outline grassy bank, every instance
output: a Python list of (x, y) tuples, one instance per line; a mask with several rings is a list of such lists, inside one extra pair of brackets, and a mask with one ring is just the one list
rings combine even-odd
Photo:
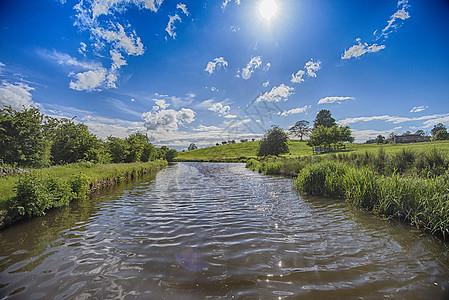
[[(204, 148), (191, 151), (179, 152), (176, 161), (217, 161), (222, 162), (233, 161), (245, 161), (252, 158), (258, 159), (257, 155), (259, 144), (258, 140), (253, 142), (239, 143), (222, 145)], [(346, 153), (365, 154), (363, 153), (376, 154), (381, 149), (388, 154), (394, 154), (402, 151), (403, 149), (407, 149), (418, 152), (424, 152), (430, 149), (437, 148), (435, 149), (449, 152), (449, 141), (439, 141), (435, 142), (431, 142), (408, 144), (387, 144), (383, 145), (369, 144), (346, 144), (346, 150), (340, 153)], [(321, 157), (333, 154), (313, 155), (311, 147), (307, 146), (306, 141), (293, 140), (289, 140), (289, 153), (279, 156), (282, 158), (302, 158), (310, 156), (316, 156)]]
[(166, 161), (161, 160), (144, 163), (112, 164), (106, 164), (100, 165), (88, 163), (80, 163), (57, 166), (42, 169), (32, 170), (28, 174), (13, 175), (0, 178), (0, 189), (2, 192), (0, 195), (0, 228), (10, 224), (20, 219), (44, 214), (46, 210), (68, 204), (70, 201), (83, 198), (89, 193), (128, 179), (141, 176), (147, 173), (153, 172), (168, 165)]
[(307, 194), (346, 199), (350, 203), (385, 216), (394, 217), (434, 234), (440, 235), (445, 238), (449, 237), (449, 174), (426, 178), (421, 178), (417, 176), (402, 176), (398, 174), (393, 174), (389, 176), (379, 175), (368, 167), (355, 167), (343, 162), (334, 162), (328, 161), (310, 165), (301, 170), (296, 180), (296, 186), (302, 192)]

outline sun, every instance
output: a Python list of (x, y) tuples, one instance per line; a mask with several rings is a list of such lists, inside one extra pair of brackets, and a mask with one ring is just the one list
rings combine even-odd
[(269, 22), (277, 13), (278, 9), (278, 5), (276, 1), (277, 0), (262, 0), (259, 7), (259, 12), (262, 17), (267, 21)]

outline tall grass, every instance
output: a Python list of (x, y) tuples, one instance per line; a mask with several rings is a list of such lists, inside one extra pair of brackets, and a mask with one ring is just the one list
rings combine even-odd
[(389, 176), (376, 174), (372, 169), (365, 167), (356, 167), (340, 162), (323, 162), (308, 166), (301, 171), (296, 180), (296, 187), (301, 191), (308, 194), (337, 198), (345, 198), (348, 202), (383, 215), (394, 217), (407, 221), (418, 228), (422, 228), (432, 233), (441, 235), (445, 238), (449, 238), (449, 174), (435, 177), (421, 178), (416, 175), (405, 177), (395, 173)]

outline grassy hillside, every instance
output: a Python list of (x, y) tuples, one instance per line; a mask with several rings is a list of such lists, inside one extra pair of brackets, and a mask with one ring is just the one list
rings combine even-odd
[[(248, 158), (256, 158), (259, 145), (258, 141), (253, 142), (239, 143), (227, 145), (222, 145), (199, 149), (191, 151), (181, 152), (178, 154), (177, 161), (230, 161), (245, 160)], [(387, 144), (383, 145), (369, 144), (348, 144), (346, 152), (355, 152), (359, 153), (370, 152), (378, 152), (380, 148), (384, 149), (386, 153), (396, 153), (405, 148), (420, 152), (424, 152), (430, 149), (437, 148), (437, 149), (449, 152), (449, 141), (439, 141), (435, 142), (431, 142), (408, 144)], [(282, 155), (288, 157), (295, 157), (312, 155), (312, 148), (308, 146), (305, 141), (291, 140), (289, 142), (290, 154)]]

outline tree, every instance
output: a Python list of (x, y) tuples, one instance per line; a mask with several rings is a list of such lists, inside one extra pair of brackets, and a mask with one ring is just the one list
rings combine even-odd
[(329, 149), (331, 148), (332, 144), (347, 142), (353, 142), (355, 137), (352, 137), (352, 133), (349, 126), (338, 126), (336, 125), (332, 127), (327, 127), (320, 125), (313, 129), (309, 139), (307, 143), (310, 146), (314, 147), (319, 146), (323, 146)]
[(44, 116), (37, 108), (23, 108), (22, 111), (16, 111), (9, 106), (0, 110), (0, 160), (7, 164), (31, 167), (41, 167), (49, 165), (50, 161), (50, 141), (48, 135), (52, 119)]
[(265, 133), (264, 137), (260, 143), (258, 152), (258, 156), (275, 155), (277, 156), (282, 153), (286, 153), (289, 151), (288, 144), (288, 135), (278, 126), (274, 126)]
[(119, 163), (124, 162), (125, 156), (126, 158), (129, 154), (129, 149), (128, 144), (125, 140), (115, 137), (111, 136), (107, 138), (107, 143), (106, 143), (108, 151), (110, 154), (112, 162), (117, 163)]
[(175, 149), (171, 149), (167, 151), (166, 154), (165, 158), (168, 162), (172, 162), (177, 155), (178, 154), (176, 150)]
[(314, 128), (318, 127), (319, 126), (323, 126), (329, 128), (334, 126), (337, 125), (334, 118), (331, 116), (331, 112), (328, 110), (322, 109), (324, 110), (319, 111), (314, 121)]
[(72, 163), (80, 161), (89, 161), (98, 162), (98, 156), (95, 149), (100, 147), (100, 142), (95, 135), (90, 133), (87, 126), (81, 123), (77, 124), (73, 122), (73, 119), (70, 120), (66, 119), (61, 119), (53, 134), (53, 142), (51, 146), (51, 153), (52, 159), (55, 164), (59, 164)]
[(193, 143), (191, 143), (188, 147), (188, 151), (195, 150), (197, 149), (197, 146)]
[(303, 139), (303, 137), (308, 135), (310, 131), (309, 124), (309, 122), (305, 120), (301, 120), (301, 121), (296, 122), (296, 124), (289, 129), (289, 132), (293, 135), (299, 137), (300, 137), (301, 142)]
[(449, 133), (445, 130), (442, 129), (435, 133), (434, 138), (434, 140), (448, 140), (449, 138)]
[(436, 134), (436, 133), (441, 130), (444, 130), (444, 132), (447, 132), (447, 128), (444, 124), (440, 123), (439, 123), (435, 125), (434, 126), (432, 130), (431, 129), (431, 134), (434, 138)]
[(378, 135), (375, 140), (377, 144), (383, 144), (385, 140), (385, 137), (381, 135)]

